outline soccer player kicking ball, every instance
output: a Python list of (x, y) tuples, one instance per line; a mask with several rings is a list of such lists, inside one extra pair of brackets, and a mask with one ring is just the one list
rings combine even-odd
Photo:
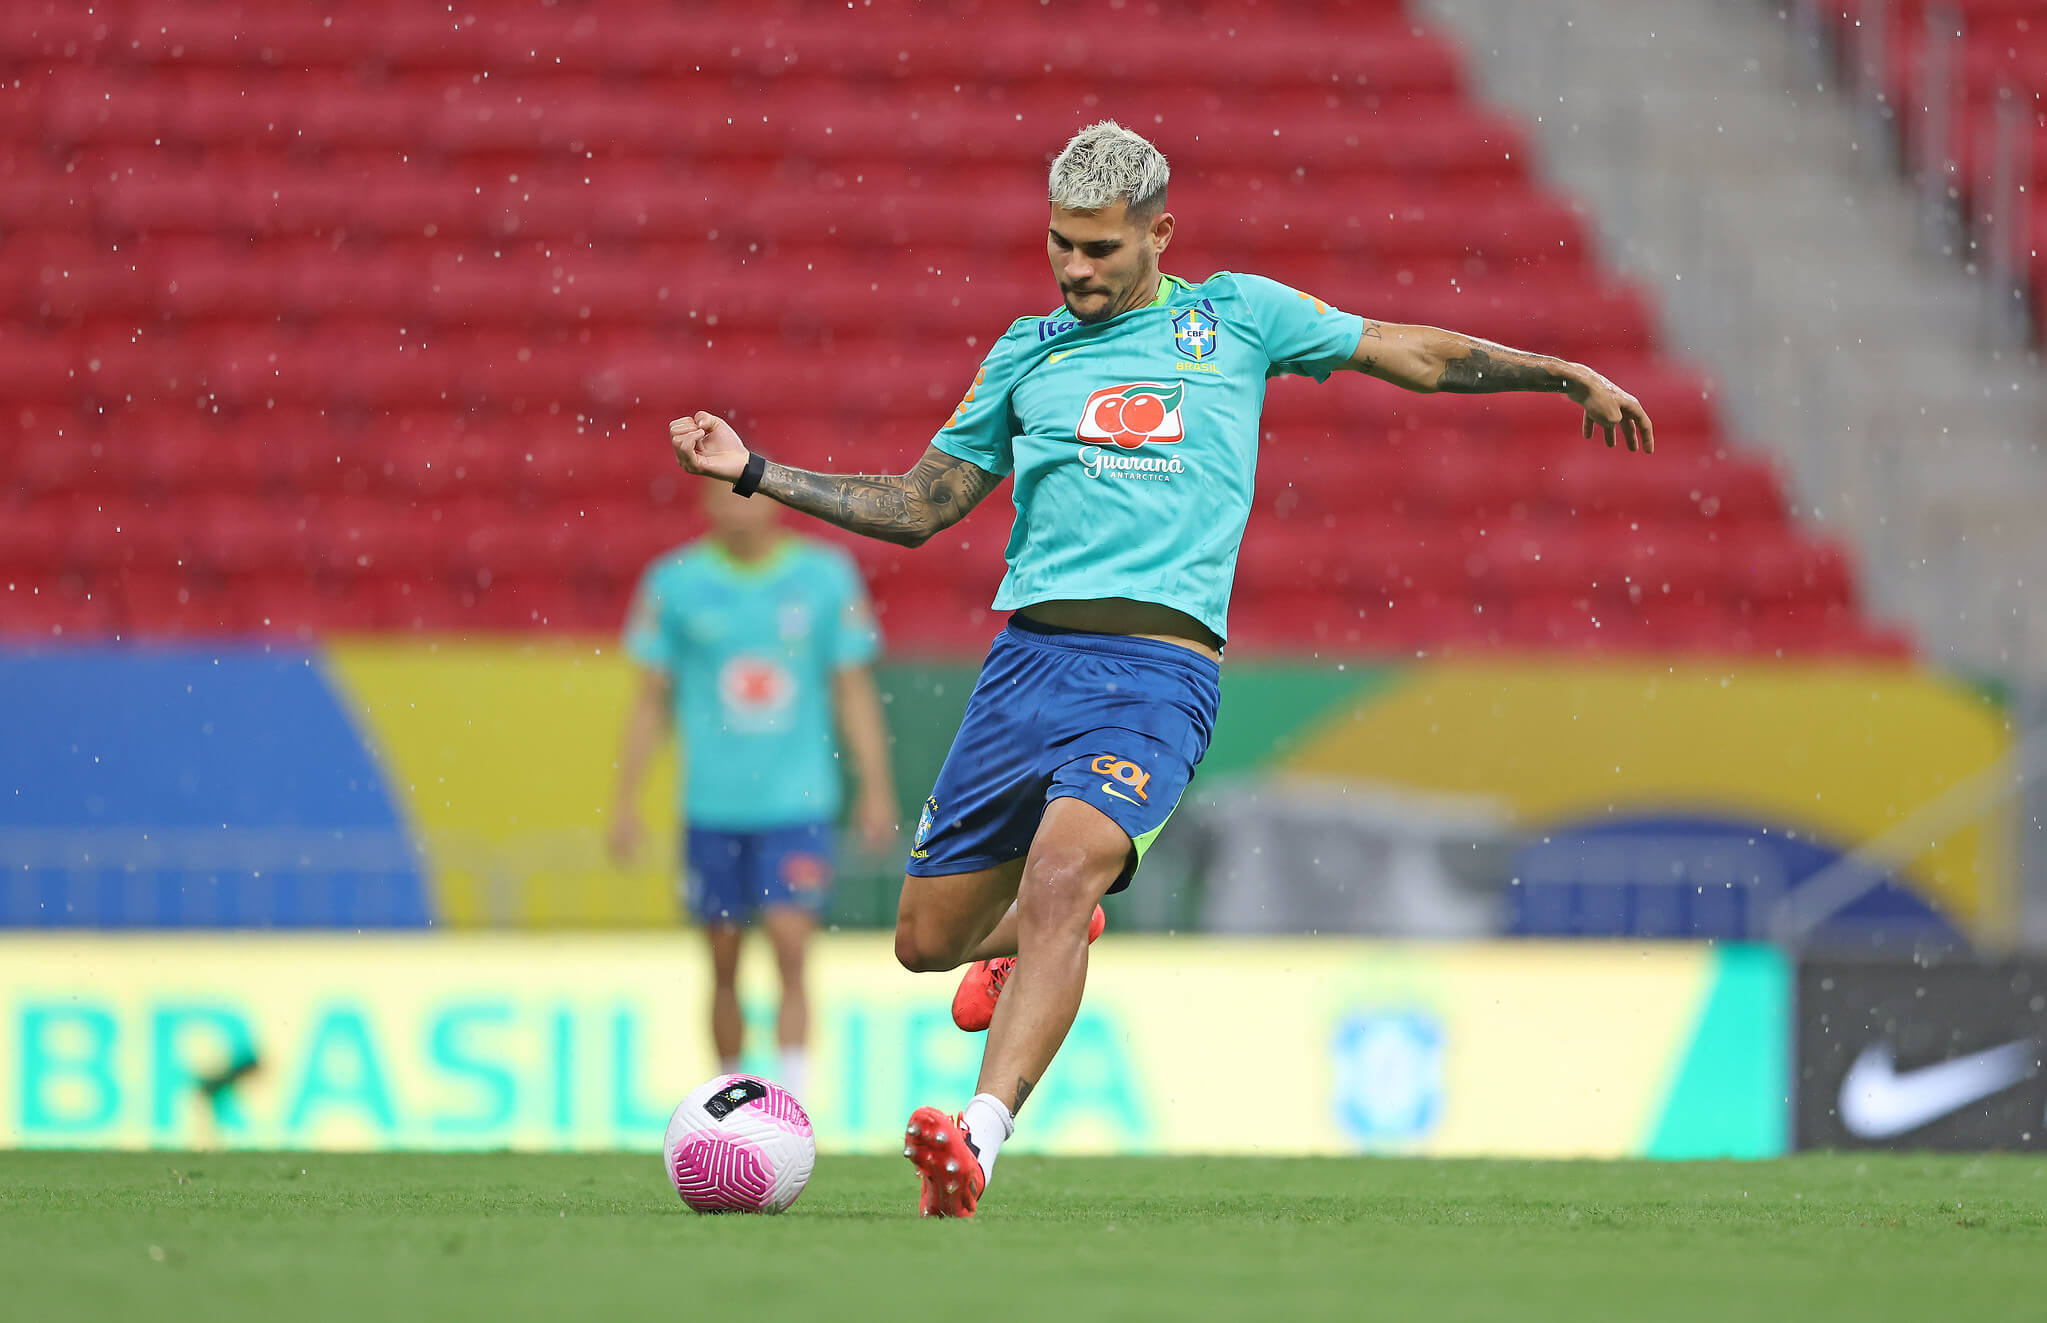
[(673, 421), (670, 440), (683, 467), (873, 537), (913, 547), (958, 521), (1011, 474), (1016, 514), (995, 608), (1015, 611), (994, 643), (916, 833), (895, 929), (897, 958), (913, 972), (971, 967), (954, 1005), (962, 1026), (989, 1029), (977, 1093), (960, 1115), (922, 1106), (909, 1118), (905, 1152), (921, 1173), (924, 1216), (971, 1217), (1019, 1111), (1066, 1036), (1081, 1001), (1101, 897), (1125, 888), (1185, 789), (1213, 734), (1229, 587), (1249, 511), (1266, 379), (1282, 372), (1318, 379), (1347, 368), (1416, 392), (1557, 392), (1584, 409), (1583, 434), (1651, 452), (1654, 434), (1640, 403), (1590, 368), (1433, 328), (1365, 320), (1263, 277), (1220, 272), (1196, 284), (1159, 271), (1176, 222), (1165, 209), (1168, 163), (1148, 141), (1110, 121), (1076, 134), (1051, 166), (1048, 253), (1064, 306), (1050, 316), (1019, 319), (993, 347), (955, 413), (906, 475), (825, 475), (774, 464), (708, 412)]

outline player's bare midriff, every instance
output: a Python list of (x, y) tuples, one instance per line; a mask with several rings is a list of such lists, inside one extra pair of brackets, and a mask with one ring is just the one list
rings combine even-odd
[(1123, 598), (1106, 598), (1090, 600), (1056, 600), (1035, 603), (1020, 609), (1019, 613), (1037, 622), (1059, 628), (1149, 638), (1181, 646), (1219, 662), (1221, 657), (1221, 640), (1191, 615), (1159, 604)]

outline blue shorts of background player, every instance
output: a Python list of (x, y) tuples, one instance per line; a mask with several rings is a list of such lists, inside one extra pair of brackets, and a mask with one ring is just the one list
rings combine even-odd
[(1111, 817), (1133, 840), (1131, 858), (1109, 892), (1122, 891), (1179, 801), (1210, 741), (1220, 705), (1218, 663), (1183, 646), (1151, 639), (1061, 629), (1013, 616), (991, 648), (959, 730), (921, 817), (906, 870), (915, 876), (945, 876), (983, 869), (1026, 856), (1047, 804), (1060, 797), (1078, 798)]
[(835, 831), (830, 823), (820, 822), (756, 830), (728, 831), (691, 826), (686, 832), (684, 846), (688, 909), (694, 919), (704, 926), (746, 926), (764, 909), (796, 908), (815, 916), (825, 909), (834, 875)]

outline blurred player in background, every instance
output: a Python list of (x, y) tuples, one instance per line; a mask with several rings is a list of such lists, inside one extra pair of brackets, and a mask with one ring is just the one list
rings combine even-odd
[(614, 860), (630, 861), (643, 835), (635, 804), (642, 778), (667, 729), (676, 726), (683, 771), (684, 860), (689, 912), (706, 930), (713, 961), (712, 1033), (721, 1073), (738, 1071), (743, 1032), (735, 981), (743, 929), (758, 919), (772, 945), (782, 981), (779, 1015), (780, 1083), (801, 1097), (807, 1092), (805, 951), (834, 876), (842, 780), (836, 721), (857, 782), (852, 822), (869, 852), (889, 850), (898, 825), (882, 709), (870, 668), (881, 642), (858, 572), (844, 551), (782, 530), (775, 507), (711, 487), (707, 494), (710, 535), (655, 560), (640, 578), (623, 645), (642, 673), (625, 727), (609, 844)]
[[(924, 1215), (972, 1216), (1019, 1110), (1065, 1038), (1080, 1005), (1100, 898), (1127, 885), (1205, 754), (1215, 718), (1228, 593), (1251, 504), (1265, 382), (1273, 375), (1357, 371), (1417, 392), (1556, 392), (1584, 409), (1582, 434), (1651, 451), (1651, 424), (1638, 402), (1590, 368), (1433, 328), (1363, 319), (1263, 277), (1220, 273), (1196, 284), (1159, 271), (1172, 232), (1166, 159), (1141, 136), (1106, 121), (1078, 133), (1052, 165), (1047, 250), (1064, 305), (1047, 316), (1018, 319), (993, 347), (957, 410), (906, 475), (819, 475), (769, 462), (715, 416), (701, 412), (671, 423), (671, 443), (682, 466), (870, 536), (914, 546), (957, 521), (1013, 473), (1015, 519), (995, 608), (1016, 610), (994, 645), (918, 827), (899, 906), (896, 954), (913, 971), (970, 967), (953, 1005), (956, 1021), (990, 1028), (976, 1095), (960, 1115), (920, 1107), (909, 1120), (905, 1151), (920, 1171)], [(1284, 448), (1261, 462), (1287, 465)]]

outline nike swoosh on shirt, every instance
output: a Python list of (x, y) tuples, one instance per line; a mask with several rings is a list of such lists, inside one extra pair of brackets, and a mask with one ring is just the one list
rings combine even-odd
[(1101, 787), (1104, 792), (1143, 808), (1141, 802), (1120, 791), (1115, 789), (1111, 783), (1105, 781)]
[(1058, 351), (1053, 353), (1048, 356), (1048, 365), (1057, 363), (1069, 356), (1078, 351), (1074, 350), (1067, 351)]
[(2040, 1069), (2038, 1046), (2032, 1039), (2023, 1039), (1907, 1072), (1897, 1072), (1893, 1046), (1888, 1043), (1871, 1044), (1860, 1053), (1843, 1078), (1838, 1103), (1840, 1119), (1850, 1133), (1865, 1139), (1883, 1139), (1912, 1131), (2032, 1077)]

